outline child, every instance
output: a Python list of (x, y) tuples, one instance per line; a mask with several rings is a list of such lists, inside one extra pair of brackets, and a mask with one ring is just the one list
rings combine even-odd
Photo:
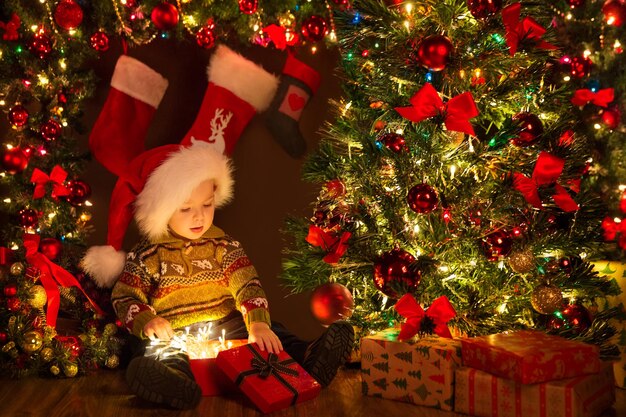
[[(213, 225), (214, 210), (229, 201), (233, 182), (228, 158), (209, 143), (193, 139), (189, 145), (167, 145), (145, 151), (125, 143), (124, 148), (107, 146), (113, 139), (96, 128), (100, 124), (110, 126), (101, 121), (102, 113), (90, 138), (90, 145), (97, 159), (120, 177), (111, 197), (108, 240), (111, 246), (90, 248), (82, 263), (84, 269), (101, 284), (113, 281), (112, 302), (117, 315), (130, 331), (138, 345), (137, 355), (129, 364), (126, 375), (130, 388), (141, 398), (180, 409), (194, 408), (200, 400), (201, 392), (191, 372), (187, 355), (167, 344), (176, 331), (194, 330), (212, 323), (216, 335), (225, 329), (227, 338), (236, 339), (246, 338), (263, 350), (277, 352), (283, 349), (324, 386), (328, 385), (347, 358), (355, 341), (352, 325), (342, 321), (333, 324), (313, 343), (304, 342), (270, 319), (267, 300), (255, 270), (238, 242)], [(133, 135), (141, 136), (161, 98), (166, 85), (158, 74), (134, 60), (130, 65), (135, 67), (123, 81), (115, 83), (115, 106), (104, 105), (124, 109), (124, 117), (133, 122)], [(120, 250), (124, 232), (133, 214), (144, 238), (126, 257)], [(141, 73), (141, 87), (149, 91), (148, 97), (132, 90), (127, 95), (123, 89), (135, 89), (135, 84), (127, 82), (138, 67)], [(137, 104), (137, 97), (148, 98)], [(126, 151), (125, 157), (115, 156)], [(253, 78), (248, 71), (246, 78)]]

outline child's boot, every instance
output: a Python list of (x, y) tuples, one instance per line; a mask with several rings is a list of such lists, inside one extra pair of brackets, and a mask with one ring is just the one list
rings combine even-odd
[(305, 353), (302, 367), (324, 387), (329, 385), (336, 375), (338, 368), (344, 364), (348, 358), (353, 348), (355, 335), (352, 325), (346, 321), (337, 321), (329, 326), (326, 332), (309, 344)]

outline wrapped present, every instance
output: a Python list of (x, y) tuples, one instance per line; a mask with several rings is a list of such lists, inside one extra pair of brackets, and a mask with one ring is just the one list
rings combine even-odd
[(362, 389), (364, 394), (399, 401), (446, 410), (453, 410), (454, 372), (457, 366), (461, 366), (461, 345), (458, 340), (438, 337), (413, 338), (403, 342), (398, 341), (399, 329), (387, 329), (373, 335), (362, 338), (361, 343)]
[(600, 368), (599, 350), (598, 346), (570, 340), (557, 336), (549, 335), (538, 331), (525, 330), (485, 336), (461, 339), (463, 352), (462, 357), (464, 366), (486, 371), (495, 375), (517, 381), (526, 384), (536, 383), (590, 374), (599, 372)]
[[(600, 300), (599, 308), (601, 310), (613, 307), (620, 307), (622, 311), (626, 311), (626, 263), (614, 261), (596, 261), (593, 268), (600, 273), (606, 276), (608, 280), (614, 279), (621, 289), (622, 293), (617, 296), (607, 296), (606, 301)], [(614, 371), (617, 387), (626, 388), (626, 320), (612, 319), (608, 322), (616, 329), (616, 334), (611, 342), (616, 344), (619, 348), (621, 354), (619, 360), (614, 363)]]
[(263, 413), (268, 413), (318, 397), (322, 386), (316, 381), (283, 350), (278, 355), (259, 350), (257, 344), (248, 344), (237, 348), (219, 352), (216, 363), (218, 367)]
[(240, 340), (219, 341), (213, 340), (189, 344), (188, 349), (191, 370), (198, 385), (200, 386), (203, 396), (217, 396), (236, 391), (236, 386), (224, 374), (216, 365), (216, 357), (219, 352), (244, 345), (249, 342), (245, 339)]
[(515, 417), (596, 417), (615, 403), (615, 388), (613, 382), (613, 371), (611, 363), (604, 363), (599, 373), (537, 384), (526, 384), (503, 378), (473, 368), (461, 367), (456, 370), (455, 401), (455, 412), (484, 417), (506, 416)]

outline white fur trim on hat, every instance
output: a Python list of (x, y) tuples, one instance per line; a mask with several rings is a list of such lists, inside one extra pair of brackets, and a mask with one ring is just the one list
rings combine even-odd
[(253, 106), (257, 112), (262, 112), (268, 108), (277, 90), (279, 82), (278, 78), (266, 71), (261, 67), (223, 45), (219, 45), (212, 56), (207, 70), (209, 81), (232, 92), (238, 97)]
[(190, 147), (182, 147), (168, 156), (149, 176), (142, 191), (138, 194), (135, 204), (135, 219), (141, 232), (151, 239), (155, 239), (166, 233), (169, 221), (177, 209), (187, 201), (196, 187), (205, 180), (214, 179), (216, 188), (214, 198), (215, 206), (219, 207), (229, 202), (232, 197), (233, 182), (229, 158), (219, 153), (209, 144), (199, 141), (194, 141)]
[(118, 60), (110, 83), (112, 87), (136, 99), (146, 103), (156, 108), (162, 99), (168, 85), (168, 80), (146, 65), (139, 61), (123, 54)]
[(106, 246), (94, 246), (89, 248), (80, 263), (81, 268), (88, 274), (99, 287), (106, 288), (111, 288), (115, 283), (121, 274), (123, 270), (127, 254), (123, 251), (117, 251), (111, 246)]

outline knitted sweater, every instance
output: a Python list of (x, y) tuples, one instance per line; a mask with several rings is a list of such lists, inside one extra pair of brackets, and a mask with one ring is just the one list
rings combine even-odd
[(147, 322), (158, 316), (168, 320), (175, 330), (195, 323), (223, 318), (236, 309), (242, 313), (247, 326), (253, 322), (265, 322), (271, 325), (266, 297), (255, 270), (239, 243), (213, 225), (201, 238), (190, 241), (169, 234), (155, 242), (144, 240), (128, 253), (123, 273), (113, 288), (112, 303), (118, 317), (135, 336), (144, 337), (142, 330)]

